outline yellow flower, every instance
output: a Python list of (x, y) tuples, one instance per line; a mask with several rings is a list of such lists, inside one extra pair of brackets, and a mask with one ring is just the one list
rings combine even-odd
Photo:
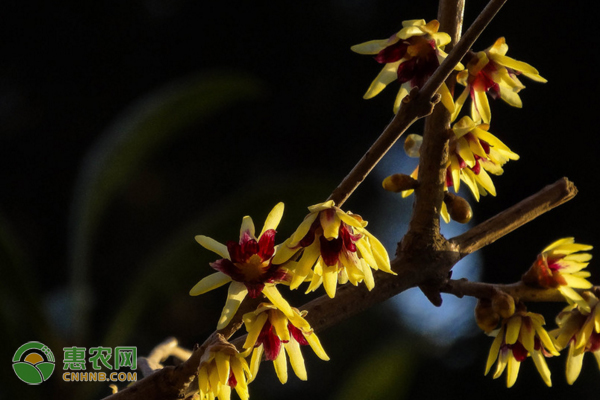
[(249, 396), (248, 389), (248, 380), (252, 377), (249, 366), (244, 358), (239, 353), (234, 346), (223, 340), (221, 342), (212, 346), (206, 351), (202, 357), (198, 371), (198, 376), (199, 396), (201, 400), (213, 400), (217, 398), (221, 400), (230, 400), (231, 388), (234, 388), (242, 400), (248, 400)]
[(330, 200), (307, 208), (310, 212), (292, 236), (280, 245), (272, 263), (281, 264), (287, 262), (286, 267), (290, 269), (292, 273), (290, 288), (294, 289), (307, 279), (312, 279), (307, 292), (316, 290), (322, 283), (327, 293), (332, 299), (335, 295), (337, 283), (343, 284), (349, 281), (354, 285), (364, 281), (370, 291), (374, 286), (374, 281), (372, 269), (393, 273), (387, 252), (381, 243), (364, 228), (368, 224), (358, 215), (344, 212)]
[(569, 346), (566, 371), (567, 382), (572, 385), (578, 377), (580, 373), (582, 365), (583, 355), (587, 352), (593, 353), (600, 369), (600, 302), (595, 295), (588, 291), (583, 293), (583, 297), (588, 306), (589, 312), (575, 304), (569, 305), (557, 316), (556, 321), (559, 327), (551, 332), (556, 338), (556, 345), (561, 350)]
[(227, 300), (218, 323), (217, 330), (226, 327), (248, 293), (251, 298), (256, 298), (262, 293), (273, 303), (291, 313), (289, 305), (281, 296), (274, 284), (288, 279), (287, 270), (278, 265), (272, 263), (275, 248), (274, 244), (275, 230), (282, 217), (284, 208), (283, 203), (278, 203), (269, 214), (265, 222), (263, 229), (257, 239), (255, 235), (255, 228), (251, 217), (245, 215), (241, 225), (239, 242), (229, 241), (224, 245), (208, 237), (200, 235), (194, 237), (199, 244), (221, 256), (222, 258), (210, 264), (217, 272), (204, 278), (190, 290), (190, 295), (194, 296), (202, 294), (226, 284), (230, 283)]
[(501, 328), (493, 333), (496, 337), (491, 347), (486, 366), (485, 375), (488, 374), (493, 364), (497, 361), (496, 370), (493, 376), (496, 380), (507, 368), (507, 387), (512, 387), (516, 381), (521, 362), (531, 356), (541, 377), (548, 386), (552, 385), (549, 371), (544, 357), (559, 354), (551, 338), (543, 327), (545, 323), (542, 315), (524, 311), (517, 311), (513, 316), (502, 320)]
[[(451, 41), (449, 34), (438, 32), (439, 24), (438, 20), (433, 20), (426, 24), (424, 20), (410, 20), (402, 22), (403, 29), (393, 35), (388, 39), (368, 41), (351, 47), (353, 51), (361, 54), (376, 55), (375, 60), (380, 63), (386, 65), (371, 84), (364, 96), (365, 99), (369, 99), (377, 95), (390, 83), (397, 79), (401, 85), (400, 89), (394, 104), (394, 113), (398, 112), (402, 99), (415, 87), (422, 88), (426, 82), (447, 55), (442, 48)], [(451, 113), (454, 109), (453, 97), (444, 83), (438, 91), (442, 97), (442, 102)], [(455, 69), (460, 70), (464, 68), (460, 63)]]
[[(502, 166), (510, 160), (516, 160), (520, 157), (513, 152), (501, 141), (488, 131), (490, 125), (476, 123), (467, 115), (453, 125), (452, 130), (454, 134), (449, 141), (449, 154), (446, 171), (445, 184), (445, 189), (452, 187), (458, 193), (461, 180), (468, 186), (478, 202), (481, 195), (496, 195), (496, 189), (489, 174), (500, 175), (504, 173)], [(450, 219), (446, 205), (442, 202), (441, 217), (448, 223)], [(412, 147), (406, 152), (418, 156), (419, 149)], [(401, 191), (403, 197), (410, 195), (414, 190)], [(418, 176), (418, 167), (411, 175), (415, 180)], [(414, 139), (414, 134), (410, 142), (421, 143)]]
[(446, 177), (446, 187), (453, 187), (456, 193), (459, 189), (461, 180), (467, 185), (478, 202), (480, 195), (492, 194), (496, 195), (495, 187), (488, 173), (495, 175), (500, 175), (504, 172), (502, 166), (509, 160), (516, 160), (520, 157), (513, 152), (501, 141), (489, 132), (489, 124), (476, 124), (470, 117), (466, 116), (453, 125), (454, 136), (449, 140), (449, 158)]
[(251, 365), (251, 376), (256, 376), (264, 353), (264, 359), (273, 362), (277, 376), (283, 385), (287, 382), (287, 369), (286, 352), (290, 359), (290, 363), (296, 375), (302, 380), (306, 380), (307, 376), (303, 358), (299, 345), (310, 345), (318, 357), (328, 362), (329, 358), (322, 347), (318, 338), (304, 317), (307, 312), (300, 313), (297, 309), (293, 308), (293, 315), (288, 317), (276, 307), (268, 303), (263, 303), (254, 311), (244, 315), (243, 320), (248, 333), (247, 338), (243, 346), (247, 350), (243, 353), (245, 357), (252, 352)]
[(589, 289), (594, 285), (585, 279), (591, 275), (589, 271), (582, 271), (589, 263), (592, 257), (591, 254), (583, 252), (594, 248), (589, 245), (574, 243), (574, 238), (570, 237), (568, 238), (559, 239), (544, 249), (530, 268), (522, 277), (523, 282), (529, 285), (545, 288), (551, 288), (558, 289), (569, 303), (577, 303), (579, 307), (587, 312), (590, 311), (588, 303), (572, 288)]
[(519, 80), (517, 75), (521, 74), (537, 82), (547, 82), (547, 80), (540, 76), (537, 70), (528, 64), (506, 56), (508, 47), (502, 36), (489, 48), (474, 55), (468, 63), (466, 68), (457, 75), (457, 81), (466, 87), (456, 102), (452, 120), (456, 118), (466, 100), (467, 95), (470, 94), (472, 100), (471, 113), (472, 117), (477, 120), (481, 119), (486, 123), (490, 123), (491, 115), (487, 94), (494, 98), (500, 98), (510, 105), (521, 109), (522, 103), (518, 93), (525, 87)]

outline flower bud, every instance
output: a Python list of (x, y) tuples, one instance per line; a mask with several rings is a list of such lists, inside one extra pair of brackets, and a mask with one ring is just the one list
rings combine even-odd
[(493, 310), (497, 313), (503, 318), (509, 318), (514, 314), (515, 310), (515, 303), (513, 297), (503, 292), (498, 292), (492, 299), (492, 306)]
[(404, 145), (404, 149), (407, 155), (410, 157), (416, 158), (420, 156), (420, 148), (422, 144), (423, 138), (421, 135), (415, 134), (409, 134), (405, 140)]
[(408, 175), (398, 173), (387, 177), (382, 183), (383, 188), (388, 191), (396, 193), (407, 190), (415, 189), (417, 185), (417, 181)]
[(485, 332), (488, 333), (495, 329), (500, 321), (500, 315), (493, 310), (492, 303), (487, 299), (479, 299), (475, 308), (475, 317), (477, 325)]
[(468, 223), (471, 219), (473, 215), (472, 210), (468, 202), (464, 199), (449, 192), (446, 192), (444, 198), (444, 202), (446, 205), (449, 214), (452, 219), (453, 220), (460, 223)]

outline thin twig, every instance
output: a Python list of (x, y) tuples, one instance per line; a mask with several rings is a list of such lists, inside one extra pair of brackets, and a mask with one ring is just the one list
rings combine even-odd
[(506, 235), (521, 226), (550, 210), (572, 199), (577, 193), (577, 189), (573, 183), (566, 178), (562, 178), (553, 184), (546, 187), (537, 193), (523, 200), (517, 204), (502, 212), (464, 233), (449, 240), (457, 246), (462, 257), (472, 253)]

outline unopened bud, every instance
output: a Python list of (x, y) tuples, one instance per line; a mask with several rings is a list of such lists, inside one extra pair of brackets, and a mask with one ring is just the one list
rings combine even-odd
[(382, 185), (385, 190), (397, 193), (407, 190), (415, 189), (418, 183), (415, 179), (407, 175), (398, 173), (387, 177), (382, 183)]
[(423, 140), (423, 136), (416, 134), (411, 134), (406, 137), (404, 144), (404, 149), (407, 155), (410, 157), (416, 158), (420, 156), (420, 150)]
[(485, 332), (488, 333), (495, 329), (500, 321), (500, 316), (493, 309), (491, 301), (487, 299), (479, 299), (475, 308), (475, 317), (477, 325)]
[(444, 198), (444, 202), (446, 205), (449, 214), (452, 219), (453, 220), (460, 223), (468, 223), (471, 219), (473, 215), (472, 210), (468, 202), (463, 198), (459, 196), (453, 194), (449, 192), (446, 192)]
[(508, 318), (512, 316), (515, 312), (515, 303), (513, 297), (503, 292), (497, 292), (492, 299), (492, 306), (493, 310), (497, 313), (503, 318)]

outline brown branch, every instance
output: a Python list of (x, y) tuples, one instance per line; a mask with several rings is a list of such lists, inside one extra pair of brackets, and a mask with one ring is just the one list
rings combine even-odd
[[(454, 68), (468, 52), (476, 40), (506, 1), (507, 0), (491, 0), (479, 16), (452, 50), (444, 61), (417, 94), (412, 92), (385, 130), (328, 198), (340, 206), (345, 202), (392, 146), (410, 126), (418, 119), (430, 114), (437, 100), (433, 99), (443, 82), (447, 80)], [(440, 15), (439, 20), (445, 21), (448, 15), (455, 20), (454, 28), (448, 29), (448, 25), (441, 27), (448, 32), (455, 30), (459, 33), (462, 26), (462, 11), (464, 7), (464, 0), (457, 0), (452, 12), (445, 9), (448, 14)], [(456, 39), (456, 35), (449, 33)]]
[(442, 292), (452, 294), (460, 298), (464, 296), (468, 296), (480, 298), (492, 299), (499, 290), (513, 297), (516, 301), (529, 302), (564, 302), (566, 301), (562, 294), (556, 289), (551, 289), (537, 288), (529, 286), (520, 281), (512, 284), (493, 284), (477, 282), (471, 282), (465, 279), (451, 280), (442, 288)]
[(464, 233), (450, 240), (454, 244), (456, 245), (462, 257), (474, 252), (502, 237), (546, 212), (572, 199), (577, 193), (577, 189), (574, 184), (566, 178), (562, 178), (553, 184), (546, 187), (537, 193), (523, 200), (517, 204), (502, 212)]

